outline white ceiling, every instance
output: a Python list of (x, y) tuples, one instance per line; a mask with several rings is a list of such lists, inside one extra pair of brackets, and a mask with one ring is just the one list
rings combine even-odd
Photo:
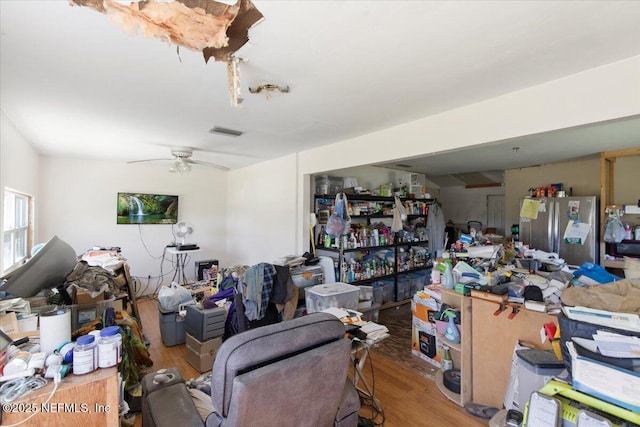
[[(121, 161), (169, 157), (169, 146), (180, 145), (198, 148), (193, 158), (234, 168), (358, 136), (583, 71), (640, 54), (640, 1), (254, 1), (266, 19), (249, 32), (250, 40), (237, 54), (247, 60), (240, 65), (243, 108), (232, 108), (227, 85), (226, 64), (212, 61), (206, 65), (200, 52), (179, 49), (160, 40), (129, 34), (90, 7), (71, 7), (67, 1), (4, 1), (0, 1), (0, 107), (21, 133), (44, 155)], [(499, 142), (459, 152), (393, 162), (413, 165), (412, 170), (435, 175), (520, 167), (589, 155), (603, 150), (639, 146), (640, 120), (636, 119)], [(290, 94), (275, 94), (270, 98), (248, 92), (248, 87), (266, 83), (289, 85)], [(215, 125), (246, 132), (236, 139), (207, 133)], [(533, 140), (538, 149), (528, 150)]]

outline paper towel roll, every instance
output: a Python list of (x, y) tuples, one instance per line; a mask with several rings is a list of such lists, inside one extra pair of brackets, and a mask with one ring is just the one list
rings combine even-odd
[(41, 351), (45, 352), (49, 355), (61, 345), (66, 342), (71, 341), (71, 311), (68, 309), (58, 309), (40, 314), (40, 341)]

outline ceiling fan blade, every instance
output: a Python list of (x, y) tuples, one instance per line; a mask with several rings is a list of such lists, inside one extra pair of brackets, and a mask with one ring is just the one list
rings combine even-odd
[(163, 161), (170, 161), (175, 159), (167, 158), (163, 158), (161, 159), (147, 159), (141, 160), (127, 161), (127, 163), (136, 163), (144, 162)]
[(186, 161), (189, 163), (196, 164), (204, 166), (213, 167), (222, 170), (227, 171), (231, 170), (228, 168), (223, 166), (208, 162), (203, 161), (191, 160)]

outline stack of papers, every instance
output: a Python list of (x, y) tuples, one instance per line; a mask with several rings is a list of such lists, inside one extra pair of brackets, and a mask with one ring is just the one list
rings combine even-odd
[(14, 298), (0, 301), (0, 313), (7, 312), (5, 311), (10, 311), (18, 313), (27, 313), (25, 314), (31, 313), (30, 305), (29, 301), (25, 300), (21, 298)]
[(373, 344), (389, 336), (388, 329), (386, 326), (378, 324), (374, 322), (369, 321), (362, 324), (360, 330), (367, 334), (367, 343)]
[(640, 358), (640, 338), (633, 336), (629, 336), (603, 331), (597, 331), (597, 333), (593, 335), (593, 337), (598, 349), (602, 355), (610, 357), (627, 358)]

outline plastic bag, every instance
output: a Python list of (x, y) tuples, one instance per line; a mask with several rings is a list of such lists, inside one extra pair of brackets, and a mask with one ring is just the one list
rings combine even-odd
[(402, 230), (403, 226), (403, 221), (407, 219), (406, 211), (402, 203), (399, 198), (395, 195), (395, 202), (393, 212), (393, 220), (391, 228), (392, 231), (395, 232)]
[(334, 238), (341, 236), (348, 227), (350, 223), (351, 219), (347, 211), (347, 199), (345, 193), (337, 193), (334, 210), (327, 223), (325, 230), (328, 235)]
[(614, 215), (609, 217), (607, 222), (605, 226), (605, 230), (603, 240), (608, 243), (620, 243), (624, 239), (625, 235), (625, 230), (623, 225), (618, 215)]
[(169, 286), (162, 286), (158, 293), (158, 298), (159, 310), (164, 313), (178, 312), (180, 305), (190, 302), (193, 299), (190, 291), (174, 282)]

